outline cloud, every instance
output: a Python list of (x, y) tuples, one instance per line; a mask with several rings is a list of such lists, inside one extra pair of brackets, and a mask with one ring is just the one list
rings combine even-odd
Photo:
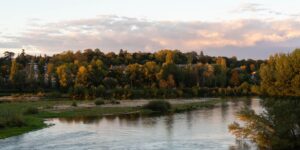
[(117, 51), (122, 48), (134, 51), (153, 51), (166, 48), (171, 49), (179, 49), (185, 51), (195, 50), (196, 51), (203, 50), (209, 54), (230, 56), (235, 55), (241, 58), (246, 58), (253, 55), (256, 58), (266, 58), (270, 53), (282, 50), (292, 49), (298, 47), (300, 42), (300, 22), (296, 20), (264, 21), (262, 20), (239, 20), (220, 22), (211, 22), (193, 21), (189, 22), (173, 21), (157, 21), (135, 18), (112, 16), (99, 16), (94, 18), (86, 19), (65, 21), (49, 23), (36, 23), (25, 30), (18, 36), (6, 36), (0, 35), (0, 48), (30, 48), (32, 53), (34, 48), (37, 53), (44, 53), (51, 54), (60, 52), (64, 50), (76, 50), (90, 48), (98, 48), (108, 51)]
[(263, 8), (263, 5), (256, 3), (244, 3), (242, 4), (241, 4), (239, 8), (236, 10), (243, 12), (255, 12), (266, 11), (269, 9)]
[(274, 10), (264, 6), (264, 5), (257, 3), (242, 3), (237, 9), (233, 10), (233, 13), (248, 13), (248, 12), (252, 13), (265, 14), (277, 16), (294, 17), (300, 17), (300, 16), (299, 12), (298, 14), (291, 14), (278, 11)]

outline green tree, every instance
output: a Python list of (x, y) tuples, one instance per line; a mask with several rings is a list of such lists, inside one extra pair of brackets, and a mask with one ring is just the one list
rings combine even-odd
[(105, 77), (103, 81), (103, 83), (105, 87), (105, 88), (112, 89), (116, 87), (118, 83), (118, 81), (114, 78), (109, 77)]
[(230, 132), (235, 135), (239, 139), (248, 139), (257, 144), (260, 149), (273, 149), (277, 150), (286, 149), (295, 150), (300, 148), (300, 136), (299, 132), (300, 120), (300, 102), (297, 100), (283, 99), (266, 99), (261, 102), (265, 109), (264, 113), (258, 114), (253, 110), (252, 110), (247, 107), (238, 112), (237, 117), (242, 122), (241, 124), (236, 122), (232, 123), (229, 127)]
[(98, 59), (96, 60), (92, 60), (91, 62), (88, 66), (88, 79), (90, 83), (88, 84), (92, 85), (97, 86), (95, 87), (99, 86), (106, 75), (106, 70), (102, 61)]
[(300, 74), (300, 49), (296, 50), (290, 54), (276, 54), (275, 56), (271, 56), (269, 59), (267, 63), (261, 65), (260, 71), (261, 83), (261, 91), (265, 94), (272, 96), (300, 96), (300, 86), (299, 82)]

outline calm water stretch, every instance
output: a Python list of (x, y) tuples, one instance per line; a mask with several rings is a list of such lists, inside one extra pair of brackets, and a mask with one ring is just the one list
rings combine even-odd
[[(234, 113), (245, 105), (247, 105), (257, 111), (261, 111), (261, 107), (258, 99), (251, 99), (244, 101), (231, 101), (214, 108), (210, 109), (199, 110), (166, 116), (156, 116), (149, 117), (132, 115), (130, 116), (91, 118), (61, 119), (53, 119), (47, 120), (47, 123), (55, 125), (41, 130), (28, 133), (23, 135), (0, 140), (0, 150), (33, 150), (37, 149), (46, 150), (75, 150), (122, 149), (138, 150), (167, 149), (211, 149), (223, 150), (234, 149), (241, 149), (241, 145), (237, 144), (235, 138), (228, 131), (228, 125), (235, 120)], [(254, 146), (250, 147), (251, 149), (255, 149)]]

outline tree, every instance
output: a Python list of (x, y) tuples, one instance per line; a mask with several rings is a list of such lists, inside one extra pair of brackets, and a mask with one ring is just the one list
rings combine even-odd
[(103, 81), (104, 86), (109, 89), (111, 89), (115, 88), (118, 82), (115, 78), (107, 77), (105, 77)]
[(54, 71), (54, 65), (52, 63), (48, 63), (50, 64), (47, 64), (47, 68), (46, 73), (47, 76), (48, 86), (52, 87), (53, 86), (52, 83), (52, 79)]
[(27, 56), (24, 49), (22, 49), (22, 51), (20, 55), (19, 54), (17, 58), (16, 59), (16, 61), (23, 67), (25, 67), (28, 62), (29, 64), (30, 60), (33, 61), (33, 58), (27, 57)]
[(86, 68), (87, 67), (82, 66), (80, 67), (79, 68), (77, 74), (75, 85), (77, 86), (82, 85), (80, 86), (87, 87), (88, 85), (88, 72)]
[(196, 63), (197, 59), (197, 53), (193, 51), (194, 52), (189, 52), (185, 54), (187, 58), (187, 62), (188, 64), (192, 64)]
[[(26, 79), (26, 72), (23, 70), (18, 70), (14, 76), (14, 81), (13, 83), (16, 88), (20, 90), (18, 91), (23, 91), (21, 90), (25, 89), (25, 82), (24, 82)], [(34, 88), (30, 88), (27, 90), (34, 90)]]
[(9, 79), (14, 86), (16, 88), (20, 90), (22, 90), (24, 87), (26, 78), (26, 74), (25, 72), (18, 69), (19, 68), (19, 64), (15, 61), (17, 60), (13, 60), (11, 68), (10, 73)]
[(229, 125), (229, 131), (233, 134), (239, 139), (248, 139), (257, 144), (260, 149), (296, 149), (300, 149), (300, 136), (299, 132), (300, 120), (300, 103), (298, 100), (286, 99), (265, 99), (261, 102), (265, 110), (263, 113), (259, 114), (252, 110), (247, 107), (238, 112), (237, 117), (242, 123), (242, 124), (235, 122)]
[(15, 59), (14, 61), (13, 59), (11, 67), (10, 72), (9, 80), (12, 82), (16, 81), (15, 80), (15, 76), (18, 70), (18, 65)]
[(174, 63), (174, 53), (172, 51), (168, 51), (166, 55), (166, 58), (165, 63), (167, 63), (165, 64)]
[(237, 118), (245, 122), (245, 125), (242, 127), (239, 123), (235, 122), (233, 124), (229, 125), (229, 131), (233, 134), (239, 139), (246, 139), (248, 138), (254, 142), (257, 143), (260, 148), (270, 149), (271, 147), (271, 139), (274, 134), (274, 129), (273, 131), (272, 125), (267, 118), (255, 114), (255, 112), (246, 107), (237, 114)]
[(15, 53), (7, 51), (5, 51), (4, 54), (4, 58), (10, 61), (13, 57), (14, 57)]
[(167, 81), (169, 89), (170, 88), (175, 88), (176, 87), (176, 83), (174, 79), (174, 77), (171, 73), (171, 75), (169, 75)]
[(64, 88), (69, 88), (67, 87), (71, 86), (72, 82), (71, 71), (68, 65), (67, 64), (63, 64), (63, 65), (57, 67), (56, 72), (58, 76), (59, 80), (59, 82), (60, 86)]
[(226, 70), (227, 68), (227, 66), (226, 59), (221, 57), (218, 57), (216, 61), (216, 64), (220, 65), (222, 69), (222, 70)]
[(150, 62), (146, 62), (146, 64), (144, 66), (144, 72), (146, 80), (146, 81), (148, 84), (148, 86), (151, 86), (149, 85), (154, 84), (157, 79), (156, 80), (156, 75), (159, 71), (159, 66), (153, 61), (148, 61)]
[(296, 50), (290, 54), (276, 54), (275, 56), (271, 56), (268, 61), (267, 63), (262, 64), (259, 73), (260, 71), (261, 83), (261, 91), (265, 94), (272, 96), (300, 96), (300, 92), (299, 90), (300, 86), (299, 82), (300, 70), (300, 49)]
[(137, 87), (142, 86), (144, 77), (144, 69), (142, 65), (135, 63), (136, 64), (131, 64), (127, 66), (125, 72), (126, 70), (126, 74), (129, 79), (130, 79), (130, 83), (131, 87)]
[(164, 63), (161, 68), (159, 72), (156, 75), (157, 79), (159, 80), (163, 80), (167, 81), (170, 75), (172, 75), (173, 80), (174, 80), (176, 85), (181, 81), (183, 80), (183, 77), (181, 73), (176, 65), (172, 63)]
[(169, 50), (161, 50), (159, 51), (154, 54), (155, 56), (156, 61), (160, 63), (158, 64), (161, 64), (165, 62), (167, 53)]
[(7, 79), (7, 78), (9, 75), (9, 66), (7, 65), (1, 65), (1, 69), (0, 67), (1, 71), (1, 76), (3, 79)]
[(232, 69), (232, 72), (230, 80), (230, 84), (233, 86), (239, 86), (240, 84), (239, 70), (238, 69), (234, 69), (233, 71)]
[(227, 83), (227, 69), (225, 65), (225, 67), (222, 65), (216, 64), (215, 66), (214, 64), (215, 82), (215, 86), (220, 87), (226, 87)]
[(193, 68), (191, 64), (187, 65), (185, 68), (181, 68), (180, 71), (181, 72), (182, 72), (184, 78), (183, 83), (185, 87), (192, 87), (196, 85), (197, 85), (198, 75), (198, 69), (197, 71), (194, 67)]
[[(25, 54), (25, 50), (15, 58), (16, 63), (12, 61), (14, 53), (10, 52), (5, 52), (5, 57), (0, 58), (1, 71), (0, 74), (2, 87), (15, 88), (9, 84), (14, 80), (14, 74), (20, 71), (26, 73), (26, 86), (31, 89), (40, 88), (50, 88), (60, 87), (61, 91), (64, 92), (68, 89), (73, 92), (76, 85), (78, 89), (87, 88), (91, 90), (104, 84), (106, 88), (118, 88), (119, 92), (123, 88), (130, 90), (129, 88), (178, 88), (180, 96), (183, 91), (187, 92), (193, 86), (195, 90), (205, 86), (210, 93), (219, 87), (220, 91), (230, 83), (230, 85), (239, 87), (240, 83), (247, 82), (251, 88), (253, 84), (259, 85), (259, 75), (256, 74), (258, 66), (266, 61), (254, 60), (237, 60), (236, 57), (231, 58), (221, 57), (213, 57), (205, 55), (202, 53), (191, 52), (183, 53), (178, 50), (161, 50), (155, 53), (137, 52), (131, 53), (121, 49), (119, 53), (110, 52), (105, 54), (98, 49), (85, 49), (87, 50), (74, 52), (68, 51), (50, 56), (33, 56)], [(283, 72), (281, 72), (269, 78), (270, 83), (265, 80), (269, 85), (273, 83), (275, 79), (282, 77), (281, 81), (276, 82), (276, 86), (286, 87), (286, 85), (282, 86), (285, 80), (290, 77), (293, 77), (288, 86), (293, 89), (294, 95), (299, 92), (299, 71), (293, 68), (299, 68), (297, 61), (297, 54), (288, 60), (282, 58), (282, 65), (289, 61), (290, 67), (283, 66), (274, 67), (274, 70), (278, 69), (290, 68), (286, 77)], [(261, 70), (262, 74), (271, 75), (267, 73), (270, 67), (265, 71)], [(272, 91), (276, 92), (277, 88), (269, 89), (264, 91)], [(159, 91), (174, 91), (176, 90), (162, 89)], [(291, 89), (286, 88), (286, 94)], [(240, 90), (240, 88), (233, 88), (235, 90)], [(37, 85), (31, 87), (28, 85)], [(267, 88), (267, 84), (263, 85)], [(145, 92), (145, 95), (150, 93)]]
[(215, 71), (213, 65), (209, 64), (207, 64), (203, 67), (205, 67), (205, 69), (203, 73), (203, 76), (205, 80), (204, 81), (204, 85), (208, 87), (210, 87), (214, 86), (214, 77), (215, 79), (214, 73)]
[(92, 60), (90, 64), (88, 66), (88, 75), (89, 85), (92, 85), (96, 87), (100, 85), (106, 74), (106, 70), (105, 70), (103, 62), (100, 60), (98, 59), (94, 60), (96, 59)]

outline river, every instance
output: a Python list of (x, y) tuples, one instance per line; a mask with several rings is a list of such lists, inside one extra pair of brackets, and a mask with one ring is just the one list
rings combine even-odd
[(166, 149), (175, 150), (182, 150), (207, 149), (211, 150), (246, 149), (255, 149), (255, 146), (251, 145), (238, 144), (233, 136), (228, 131), (228, 125), (234, 121), (236, 112), (246, 105), (257, 111), (262, 111), (259, 99), (250, 98), (246, 100), (239, 100), (229, 101), (213, 108), (193, 111), (164, 116), (139, 116), (135, 115), (117, 116), (113, 116), (98, 118), (84, 118), (64, 119), (60, 118), (50, 119), (46, 121), (49, 124), (54, 124), (50, 127), (2, 140), (0, 140), (0, 149), (7, 150), (96, 150), (100, 149), (107, 150), (111, 149), (114, 150), (124, 149), (137, 150), (162, 150)]

